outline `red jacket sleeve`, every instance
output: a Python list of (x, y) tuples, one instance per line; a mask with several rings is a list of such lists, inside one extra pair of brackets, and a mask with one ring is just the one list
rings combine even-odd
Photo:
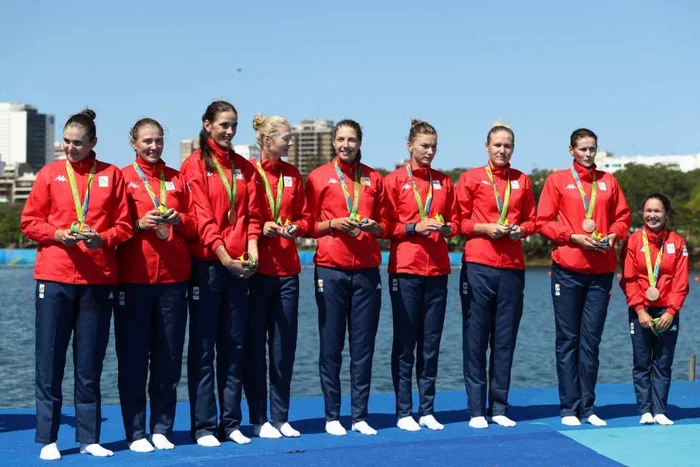
[(386, 202), (386, 194), (384, 184), (384, 180), (378, 172), (373, 172), (372, 174), (377, 187), (376, 198), (374, 201), (374, 207), (373, 218), (380, 226), (382, 230), (382, 234), (388, 231), (389, 227), (389, 214)]
[(388, 228), (384, 233), (384, 238), (393, 239), (400, 239), (406, 236), (405, 230), (406, 224), (401, 223), (400, 220), (398, 202), (399, 196), (397, 192), (398, 186), (396, 175), (393, 173), (384, 178), (385, 201), (388, 218)]
[(47, 174), (48, 170), (42, 168), (39, 172), (23, 209), (20, 220), (20, 229), (26, 237), (43, 245), (55, 243), (54, 237), (57, 227), (51, 225), (48, 221), (51, 205), (49, 188), (50, 178)]
[(292, 222), (300, 228), (296, 235), (299, 237), (304, 237), (310, 235), (312, 227), (310, 207), (307, 201), (307, 197), (305, 192), (300, 173), (296, 174), (299, 180), (296, 188), (293, 201), (293, 218)]
[(194, 206), (189, 186), (181, 175), (179, 173), (176, 177), (177, 185), (181, 187), (181, 191), (178, 195), (181, 208), (180, 217), (180, 223), (174, 226), (174, 227), (185, 240), (194, 240), (197, 236), (197, 227), (196, 218), (194, 215)]
[(539, 233), (557, 244), (561, 245), (569, 243), (570, 237), (574, 232), (569, 229), (554, 219), (558, 216), (559, 206), (559, 194), (555, 186), (554, 175), (550, 175), (546, 180), (540, 198), (537, 210), (536, 223), (536, 228)]
[(613, 221), (609, 230), (616, 235), (615, 241), (621, 241), (628, 237), (631, 220), (630, 210), (621, 188), (615, 179), (613, 178), (615, 180), (614, 187), (614, 212), (612, 216)]
[(521, 238), (528, 237), (536, 232), (536, 213), (534, 196), (530, 179), (526, 176), (524, 178), (525, 192), (525, 196), (522, 201), (523, 205), (521, 211), (521, 219), (520, 223), (521, 231)]
[(444, 221), (451, 227), (451, 233), (448, 238), (454, 237), (460, 235), (459, 212), (455, 192), (455, 188), (451, 179), (448, 176), (445, 180), (445, 186), (447, 191), (446, 196)]
[(249, 163), (247, 178), (249, 181), (247, 182), (248, 210), (249, 221), (247, 227), (247, 239), (257, 240), (261, 233), (263, 222), (263, 216), (261, 208), (259, 195), (257, 187), (258, 185), (262, 186), (262, 183), (258, 183), (258, 179), (259, 175), (256, 169)]
[(623, 270), (620, 285), (626, 298), (628, 306), (638, 312), (644, 309), (644, 293), (640, 287), (637, 280), (637, 273), (638, 269), (636, 251), (638, 249), (632, 238), (627, 240), (622, 247), (620, 261), (621, 261)]
[(676, 315), (681, 309), (689, 291), (689, 263), (686, 243), (683, 240), (681, 248), (676, 250), (674, 279), (671, 283), (671, 291), (669, 296), (670, 304), (667, 310), (671, 315)]
[(188, 184), (194, 210), (189, 213), (196, 217), (197, 221), (197, 229), (202, 245), (214, 251), (220, 246), (224, 246), (223, 237), (212, 214), (212, 208), (209, 200), (205, 173), (201, 169), (197, 159), (191, 156), (183, 163), (181, 170), (181, 175)]
[(318, 223), (321, 221), (320, 216), (320, 200), (316, 197), (318, 196), (315, 184), (315, 179), (313, 173), (308, 176), (305, 190), (308, 207), (310, 214), (310, 226), (308, 234), (313, 238), (317, 238), (321, 237), (318, 232)]
[(114, 248), (119, 244), (129, 239), (133, 234), (133, 225), (128, 205), (124, 181), (121, 171), (114, 166), (114, 194), (116, 202), (116, 209), (113, 209), (110, 214), (110, 223), (111, 227), (104, 232), (98, 232), (103, 241), (106, 248)]
[(467, 174), (466, 170), (460, 177), (456, 189), (456, 196), (459, 208), (459, 214), (462, 219), (460, 228), (461, 234), (468, 237), (474, 235), (474, 227), (476, 222), (471, 219), (473, 208), (473, 194), (470, 190)]

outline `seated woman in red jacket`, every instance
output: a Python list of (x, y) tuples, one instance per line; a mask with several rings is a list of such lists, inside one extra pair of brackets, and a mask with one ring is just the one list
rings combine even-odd
[(68, 160), (54, 161), (44, 166), (39, 172), (21, 216), (20, 228), (25, 235), (39, 244), (34, 276), (37, 281), (36, 298), (36, 396), (37, 421), (36, 442), (44, 444), (39, 457), (45, 460), (56, 460), (62, 458), (56, 442), (61, 419), (62, 387), (67, 348), (73, 335), (73, 355), (75, 374), (76, 439), (80, 444), (80, 452), (100, 457), (112, 456), (112, 452), (99, 445), (101, 418), (100, 378), (108, 341), (115, 288), (118, 281), (116, 247), (132, 234), (122, 175), (117, 167), (97, 160), (93, 149), (97, 143), (94, 111), (87, 109), (68, 118), (63, 131), (63, 148)]
[[(457, 193), (462, 221), (461, 230), (467, 238), (460, 279), (463, 320), (463, 358), (464, 376), (471, 419), (468, 425), (473, 428), (488, 428), (487, 415), (491, 416), (494, 423), (507, 427), (515, 426), (515, 422), (507, 416), (511, 370), (517, 335), (523, 310), (523, 296), (525, 276), (525, 263), (521, 240), (535, 232), (535, 205), (530, 179), (520, 171), (511, 167), (510, 162), (514, 149), (514, 132), (502, 122), (496, 122), (489, 131), (485, 145), (488, 156), (487, 165), (464, 172), (457, 183)], [(489, 345), (491, 349), (488, 379), (486, 357)]]
[[(394, 327), (391, 366), (396, 401), (397, 427), (409, 431), (419, 431), (423, 426), (433, 430), (441, 430), (445, 427), (434, 418), (435, 381), (437, 374), (440, 345), (446, 309), (448, 276), (451, 270), (446, 238), (458, 234), (458, 215), (453, 183), (447, 175), (432, 168), (431, 164), (437, 152), (437, 131), (427, 122), (412, 120), (407, 143), (410, 158), (407, 164), (385, 177), (386, 196), (389, 203), (389, 236), (391, 243), (389, 263), (390, 287)], [(412, 416), (412, 373), (416, 360), (416, 376), (420, 399), (418, 424)]]
[[(129, 448), (136, 452), (151, 452), (155, 449), (173, 449), (174, 445), (168, 439), (172, 434), (177, 400), (176, 389), (180, 379), (187, 312), (187, 286), (190, 276), (190, 258), (186, 240), (196, 238), (196, 227), (193, 217), (187, 213), (189, 198), (188, 191), (177, 170), (167, 167), (161, 157), (164, 145), (163, 128), (155, 119), (143, 118), (136, 122), (130, 132), (132, 148), (137, 152), (135, 161), (122, 169), (134, 232), (134, 236), (119, 247), (117, 254), (119, 267), (118, 303), (115, 309), (115, 343), (118, 360), (118, 384), (124, 427)], [(151, 444), (146, 437), (146, 388), (150, 360), (150, 379), (149, 383)]]
[(664, 195), (657, 192), (646, 197), (643, 204), (644, 227), (631, 235), (622, 250), (623, 276), (620, 284), (625, 294), (629, 308), (629, 320), (633, 351), (633, 380), (641, 424), (673, 425), (673, 423), (666, 415), (674, 353), (679, 330), (679, 312), (689, 291), (689, 268), (688, 253), (684, 239), (667, 227), (667, 222), (672, 212), (670, 200)]

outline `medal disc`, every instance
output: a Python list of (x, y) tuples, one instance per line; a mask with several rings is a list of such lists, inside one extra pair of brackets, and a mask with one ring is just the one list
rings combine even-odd
[(582, 226), (583, 230), (587, 233), (593, 233), (596, 229), (596, 222), (591, 219), (587, 219), (583, 221)]
[(235, 225), (236, 221), (236, 213), (234, 209), (232, 208), (228, 210), (227, 217), (229, 222), (232, 226)]
[(353, 229), (347, 232), (348, 236), (353, 237), (358, 237), (360, 234), (360, 229), (356, 228)]
[(649, 287), (646, 291), (646, 295), (647, 299), (651, 301), (655, 301), (659, 298), (660, 294), (659, 290), (655, 287)]
[(165, 240), (169, 238), (170, 234), (170, 226), (166, 224), (161, 224), (157, 226), (156, 231), (156, 236), (160, 239)]

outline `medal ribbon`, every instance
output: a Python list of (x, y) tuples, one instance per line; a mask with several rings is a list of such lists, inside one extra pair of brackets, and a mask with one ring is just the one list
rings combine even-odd
[(502, 225), (506, 225), (505, 222), (507, 218), (508, 211), (511, 194), (511, 185), (509, 176), (509, 172), (507, 172), (507, 181), (503, 201), (501, 198), (496, 185), (490, 166), (486, 165), (485, 169), (492, 186), (497, 207), (499, 211), (499, 217), (498, 224)]
[(268, 201), (272, 214), (272, 220), (276, 223), (279, 219), (279, 213), (282, 201), (283, 185), (283, 174), (281, 168), (277, 188), (277, 193), (276, 200), (274, 199), (271, 187), (260, 161), (256, 161), (256, 167), (262, 179)]
[(663, 241), (657, 254), (653, 268), (652, 269), (650, 247), (646, 230), (643, 230), (642, 233), (644, 249), (648, 278), (650, 286), (655, 288), (659, 274), (663, 251), (664, 245), (667, 238), (668, 232), (664, 235)]
[(212, 160), (218, 173), (227, 191), (229, 196), (230, 204), (231, 208), (235, 208), (236, 199), (237, 193), (236, 189), (237, 185), (236, 171), (235, 164), (232, 157), (231, 160), (231, 177), (232, 181), (230, 184), (227, 178), (222, 166), (216, 157), (212, 157)]
[(76, 211), (77, 219), (80, 225), (81, 232), (87, 216), (90, 194), (91, 185), (94, 179), (96, 172), (96, 161), (94, 162), (89, 174), (85, 193), (82, 205), (79, 197), (77, 184), (74, 171), (70, 162), (66, 159), (66, 169), (69, 180), (73, 198)]
[(575, 180), (578, 189), (582, 199), (584, 208), (586, 211), (586, 219), (592, 219), (595, 204), (597, 195), (597, 174), (594, 170), (591, 190), (591, 194), (590, 203), (586, 194), (579, 176), (574, 167), (571, 167), (571, 172)]
[(428, 215), (429, 215), (432, 203), (433, 197), (432, 172), (430, 168), (428, 168), (429, 178), (429, 188), (426, 200), (424, 206), (423, 204), (421, 196), (419, 192), (409, 162), (406, 166), (406, 170), (412, 184), (414, 194), (418, 207), (421, 219), (421, 220), (425, 220)]
[(162, 201), (162, 205), (165, 206), (166, 195), (165, 176), (164, 170), (160, 170), (160, 200), (156, 195), (151, 186), (145, 174), (139, 165), (134, 161), (133, 166), (135, 170), (141, 179), (144, 186), (147, 192), (153, 203), (155, 208), (159, 208)]
[(346, 201), (347, 208), (349, 212), (349, 216), (351, 220), (358, 220), (358, 213), (357, 215), (360, 193), (360, 179), (361, 171), (359, 161), (357, 164), (354, 182), (354, 196), (352, 202), (350, 196), (350, 195), (344, 174), (342, 172), (336, 159), (334, 163), (336, 174), (339, 179)]

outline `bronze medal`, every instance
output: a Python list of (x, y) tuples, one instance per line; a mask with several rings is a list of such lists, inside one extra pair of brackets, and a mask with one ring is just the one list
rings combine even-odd
[(650, 301), (655, 301), (659, 299), (660, 293), (657, 287), (649, 287), (646, 291), (646, 298)]
[(160, 239), (165, 240), (169, 238), (171, 229), (169, 225), (167, 224), (161, 224), (156, 227), (156, 236)]
[(228, 222), (233, 226), (235, 226), (236, 222), (236, 213), (234, 208), (230, 208), (227, 214)]
[(582, 226), (583, 230), (587, 233), (591, 233), (595, 232), (596, 228), (596, 224), (594, 220), (590, 219), (587, 219), (583, 221)]

